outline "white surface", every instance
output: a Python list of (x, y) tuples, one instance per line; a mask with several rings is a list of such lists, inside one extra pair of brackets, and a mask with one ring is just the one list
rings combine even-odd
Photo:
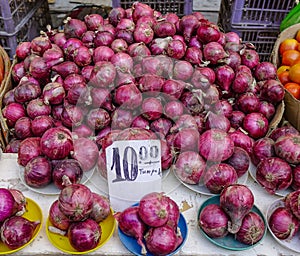
[[(273, 238), (269, 232), (263, 241), (252, 249), (245, 251), (238, 252), (226, 250), (215, 245), (210, 242), (200, 233), (197, 223), (197, 219), (198, 210), (202, 204), (208, 197), (192, 191), (169, 177), (172, 173), (170, 172), (165, 182), (171, 183), (166, 186), (168, 191), (166, 193), (173, 199), (174, 199), (183, 211), (182, 212), (188, 224), (188, 238), (184, 246), (177, 255), (200, 256), (231, 256), (235, 255), (252, 256), (258, 255), (277, 256), (295, 256), (300, 254), (283, 247)], [(36, 193), (30, 190), (23, 184), (19, 178), (18, 171), (17, 158), (16, 154), (3, 154), (0, 161), (0, 187), (7, 187), (20, 189), (26, 196), (36, 201), (40, 206), (43, 212), (45, 224), (49, 209), (52, 202), (57, 199), (57, 196), (49, 196)], [(32, 244), (20, 251), (13, 255), (52, 255), (50, 256), (67, 255), (54, 247), (47, 238), (44, 225), (39, 234)], [(261, 186), (256, 183), (249, 177), (247, 183), (255, 197), (255, 203), (265, 215), (270, 204), (279, 197), (275, 195), (268, 195)], [(122, 244), (118, 237), (116, 229), (111, 239), (102, 247), (88, 255), (131, 255)], [(100, 181), (104, 179), (99, 178), (99, 174), (95, 172), (92, 178), (86, 183), (92, 191), (105, 194), (105, 190), (104, 186)], [(170, 184), (174, 187), (170, 190)]]

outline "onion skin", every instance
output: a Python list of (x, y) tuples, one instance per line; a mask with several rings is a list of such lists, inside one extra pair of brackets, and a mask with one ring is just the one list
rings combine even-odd
[(167, 197), (168, 201), (169, 201), (169, 205), (168, 218), (167, 225), (168, 225), (174, 228), (175, 231), (177, 231), (179, 219), (180, 219), (180, 211), (179, 207), (175, 201), (169, 197)]
[(122, 232), (129, 236), (134, 237), (137, 241), (137, 242), (142, 248), (142, 253), (146, 253), (146, 249), (143, 241), (143, 237), (147, 229), (147, 228), (146, 224), (142, 221), (138, 213), (139, 211), (139, 206), (132, 206), (127, 208), (121, 212), (114, 214), (114, 216), (118, 222), (118, 225)]
[(71, 154), (73, 158), (77, 160), (79, 163), (83, 171), (87, 171), (92, 169), (96, 164), (98, 159), (98, 153), (99, 151), (97, 146), (95, 142), (88, 138), (81, 137), (73, 141), (73, 144), (74, 148)]
[(250, 157), (246, 150), (240, 147), (234, 147), (234, 152), (231, 157), (229, 157), (226, 161), (229, 165), (233, 166), (238, 176), (239, 177), (243, 176), (248, 170), (250, 165)]
[(71, 134), (67, 128), (63, 127), (53, 127), (46, 131), (41, 138), (40, 146), (41, 148), (42, 153), (51, 159), (63, 159), (68, 156), (73, 149), (73, 142)]
[(300, 162), (300, 135), (291, 134), (289, 135), (282, 136), (275, 141), (274, 147), (276, 155), (283, 159), (285, 159), (288, 163), (295, 164), (299, 164)]
[(238, 178), (237, 174), (235, 170), (231, 165), (225, 163), (221, 163), (219, 164), (215, 164), (206, 169), (206, 170), (203, 176), (203, 180), (205, 185), (211, 193), (217, 194), (221, 192), (226, 186), (237, 183)]
[(0, 220), (2, 223), (6, 219), (13, 215), (14, 211), (14, 207), (15, 201), (13, 195), (8, 189), (4, 188), (0, 188), (1, 199), (0, 204)]
[(300, 165), (297, 165), (293, 167), (292, 166), (293, 180), (291, 185), (294, 190), (296, 190), (300, 189)]
[(289, 211), (284, 207), (279, 207), (272, 213), (268, 221), (269, 222), (269, 226), (274, 235), (279, 239), (284, 240), (293, 238), (296, 234), (299, 228), (299, 220), (293, 216), (291, 212)]
[(51, 163), (47, 158), (42, 156), (37, 156), (39, 157), (32, 158), (26, 165), (24, 169), (24, 179), (26, 183), (27, 184), (32, 187), (38, 187), (36, 188), (44, 187), (49, 184), (52, 180), (52, 174), (51, 176), (52, 171), (52, 167)]
[(89, 217), (93, 219), (98, 223), (105, 220), (109, 215), (111, 212), (109, 199), (107, 197), (94, 192), (92, 192), (93, 201), (93, 205), (92, 210)]
[(245, 244), (252, 245), (260, 241), (262, 238), (265, 232), (265, 225), (263, 220), (261, 216), (254, 212), (249, 212), (244, 218), (240, 229), (236, 234), (236, 239), (241, 242)]
[(38, 137), (30, 137), (21, 141), (20, 144), (18, 152), (18, 163), (22, 166), (26, 166), (27, 163), (32, 159), (43, 154), (42, 153), (40, 146), (40, 141), (42, 140)]
[(278, 190), (286, 189), (291, 185), (292, 181), (292, 169), (290, 165), (284, 160), (280, 158), (276, 157), (269, 157), (264, 159), (257, 165), (256, 174), (256, 178), (260, 185), (261, 184), (268, 193), (273, 194)]
[(269, 135), (269, 139), (270, 137), (274, 142), (280, 137), (284, 135), (293, 134), (299, 135), (299, 131), (295, 128), (292, 126), (290, 126), (286, 125), (288, 126), (283, 126), (275, 128)]
[(203, 208), (199, 216), (198, 223), (198, 224), (209, 237), (216, 238), (220, 238), (224, 237), (228, 234), (227, 225), (229, 220), (228, 216), (220, 206), (216, 204), (211, 204)]
[(253, 163), (253, 164), (257, 166), (262, 160), (268, 157), (271, 157), (275, 156), (274, 143), (274, 141), (269, 137), (264, 137), (255, 141), (253, 145), (251, 158)]
[(32, 222), (21, 216), (13, 216), (11, 217), (6, 219), (2, 225), (0, 231), (1, 235), (1, 239), (4, 243), (6, 245), (11, 249), (16, 249), (26, 244), (27, 243), (32, 239), (34, 232), (36, 228), (40, 223), (38, 222)]
[(178, 177), (184, 182), (188, 184), (197, 184), (199, 183), (206, 166), (206, 164), (203, 158), (197, 152), (193, 151), (184, 151), (186, 152), (181, 152), (178, 156), (174, 165), (173, 166), (175, 172)]
[(11, 188), (9, 190), (13, 196), (14, 198), (15, 203), (14, 206), (14, 214), (18, 215), (19, 216), (23, 214), (26, 210), (26, 198), (24, 194), (20, 190)]
[(299, 200), (300, 198), (300, 190), (295, 190), (297, 191), (290, 192), (285, 198), (285, 203), (286, 207), (293, 215), (294, 216), (299, 220), (300, 220)]
[(59, 160), (54, 164), (52, 172), (52, 179), (55, 186), (61, 190), (62, 189), (66, 186), (69, 185), (64, 183), (64, 181), (63, 177), (66, 176), (68, 177), (68, 181), (72, 183), (79, 183), (81, 180), (83, 176), (83, 171), (78, 161), (74, 159), (62, 159), (64, 160)]
[(177, 235), (176, 231), (171, 227), (167, 225), (162, 225), (164, 226), (155, 227), (151, 227), (147, 232), (145, 235), (146, 246), (149, 251), (150, 252), (155, 255), (167, 255), (174, 251), (178, 246), (179, 245), (177, 240), (180, 239), (180, 235)]
[(79, 221), (87, 219), (92, 210), (92, 204), (93, 206), (92, 197), (92, 193), (90, 189), (86, 186), (82, 184), (70, 184), (60, 191), (58, 201), (59, 199), (59, 205), (60, 209), (70, 220), (75, 221)]
[(69, 227), (67, 235), (69, 239), (71, 245), (78, 251), (87, 251), (95, 248), (98, 244), (101, 238), (102, 234), (102, 229), (100, 225), (98, 225), (98, 223), (92, 219), (88, 219), (78, 222), (72, 222)]
[(166, 197), (163, 193), (156, 192), (152, 192), (152, 193), (147, 194), (141, 198), (139, 205), (139, 211), (138, 213), (143, 222), (148, 225), (154, 227), (158, 227), (164, 225), (168, 220), (168, 215), (169, 205), (168, 201)]
[(233, 234), (236, 234), (239, 230), (241, 226), (244, 216), (250, 212), (254, 204), (254, 196), (252, 192), (246, 185), (238, 184), (233, 184), (228, 186), (223, 189), (220, 195), (220, 205), (230, 218), (230, 220), (228, 223), (228, 231)]
[(24, 107), (21, 103), (13, 102), (7, 105), (2, 109), (3, 117), (6, 118), (7, 122), (7, 124), (9, 127), (13, 127), (18, 119), (25, 116), (26, 115), (26, 111)]
[(234, 149), (234, 145), (233, 141), (230, 137), (225, 131), (218, 129), (210, 129), (201, 134), (199, 140), (199, 149), (200, 155), (204, 157), (206, 159), (212, 161), (224, 161), (230, 157), (233, 153)]
[(59, 203), (57, 198), (51, 205), (49, 211), (49, 219), (52, 225), (57, 228), (64, 231), (67, 231), (69, 227), (71, 222), (68, 217), (65, 216), (61, 211), (59, 207)]
[(253, 112), (248, 114), (247, 114), (243, 120), (243, 127), (249, 135), (250, 136), (255, 139), (261, 138), (265, 136), (267, 133), (269, 127), (269, 123), (267, 118), (262, 114), (257, 112)]

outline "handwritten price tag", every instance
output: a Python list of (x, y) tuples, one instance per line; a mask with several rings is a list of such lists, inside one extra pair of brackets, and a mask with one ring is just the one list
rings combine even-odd
[(160, 140), (131, 140), (129, 141), (116, 141), (106, 149), (106, 155), (107, 175), (109, 194), (111, 205), (115, 211), (121, 211), (140, 200), (145, 194), (156, 191), (162, 191), (161, 180), (162, 176), (161, 161), (161, 155)]

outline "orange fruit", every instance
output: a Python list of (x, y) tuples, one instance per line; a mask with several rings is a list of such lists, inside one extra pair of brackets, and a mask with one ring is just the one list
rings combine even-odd
[(279, 80), (283, 85), (289, 82), (290, 82), (289, 75), (289, 71), (285, 71), (281, 72), (281, 73), (277, 75)]
[(300, 59), (300, 52), (297, 50), (287, 50), (283, 52), (282, 57), (282, 65), (286, 65), (290, 66), (294, 64), (294, 62), (298, 59)]
[(289, 73), (289, 77), (290, 81), (300, 84), (300, 63), (298, 63), (290, 67)]
[(295, 38), (299, 43), (300, 41), (300, 30), (298, 30), (296, 34)]
[(290, 66), (285, 65), (281, 65), (277, 70), (277, 75), (278, 75), (283, 72), (286, 71), (288, 71), (290, 67)]
[(288, 82), (290, 83), (286, 83), (284, 86), (284, 88), (292, 94), (295, 98), (299, 100), (300, 98), (300, 85), (298, 83)]
[(288, 39), (284, 39), (281, 43), (279, 47), (279, 51), (280, 55), (282, 55), (284, 51), (291, 50), (297, 50), (299, 45), (299, 43), (296, 39), (292, 38), (286, 38)]

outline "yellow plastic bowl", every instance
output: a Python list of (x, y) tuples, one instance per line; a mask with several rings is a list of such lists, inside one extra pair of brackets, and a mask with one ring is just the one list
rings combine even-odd
[(22, 249), (29, 245), (37, 236), (41, 229), (43, 220), (42, 210), (36, 202), (29, 198), (26, 198), (26, 212), (21, 216), (31, 221), (40, 221), (40, 223), (36, 228), (34, 232), (33, 236), (29, 242), (22, 246), (16, 249), (11, 249), (1, 242), (0, 245), (0, 255), (4, 255), (13, 253)]
[(57, 248), (62, 251), (66, 253), (73, 254), (84, 254), (89, 253), (98, 249), (104, 245), (111, 237), (112, 236), (116, 226), (116, 222), (113, 213), (112, 208), (109, 216), (103, 221), (99, 223), (100, 228), (101, 226), (102, 232), (101, 239), (96, 247), (90, 250), (81, 252), (77, 251), (76, 249), (72, 247), (67, 236), (64, 236), (50, 232), (48, 228), (51, 224), (49, 217), (47, 218), (46, 227), (46, 231), (49, 241)]

